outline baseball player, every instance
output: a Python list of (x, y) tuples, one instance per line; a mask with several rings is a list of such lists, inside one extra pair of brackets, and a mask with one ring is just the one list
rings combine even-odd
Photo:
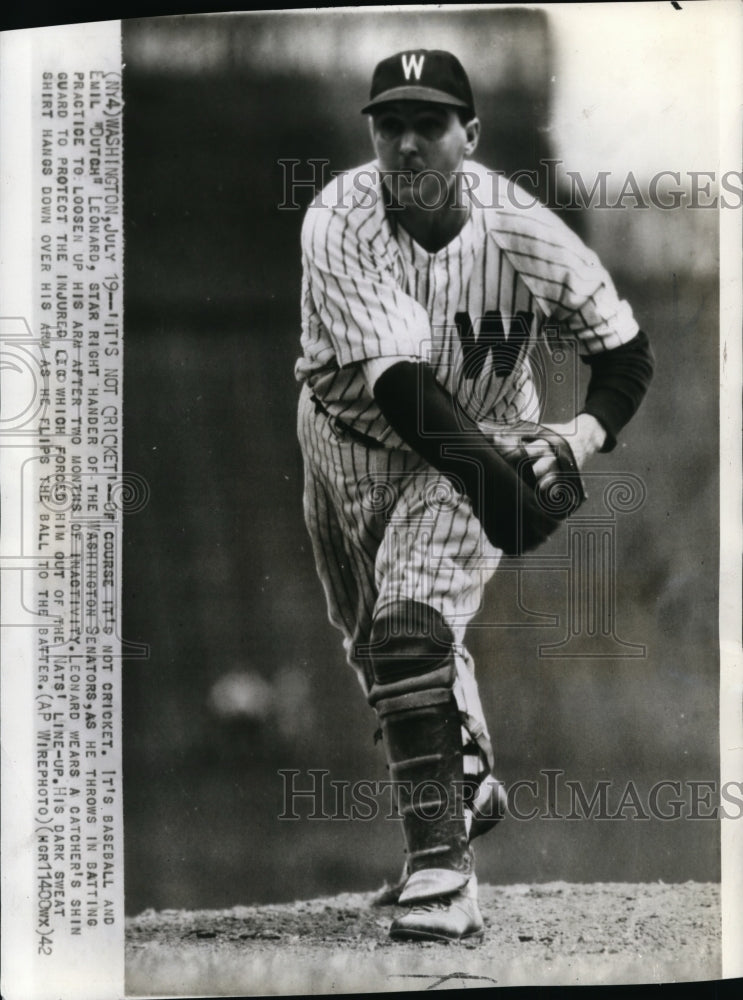
[[(496, 822), (503, 789), (493, 775), (493, 753), (464, 632), (502, 555), (529, 552), (549, 536), (574, 507), (556, 513), (540, 491), (553, 482), (572, 484), (581, 500), (579, 470), (594, 453), (610, 451), (645, 394), (653, 370), (648, 340), (597, 258), (555, 215), (541, 205), (522, 209), (501, 177), (472, 160), (481, 131), (467, 74), (455, 56), (445, 51), (416, 49), (394, 54), (376, 66), (366, 107), (376, 159), (335, 179), (309, 206), (302, 227), (302, 355), (295, 366), (301, 392), (297, 428), (305, 469), (304, 513), (331, 623), (342, 632), (345, 652), (379, 721), (391, 777), (397, 783), (406, 849), (404, 879), (397, 901), (405, 908), (389, 929), (393, 939), (474, 940), (483, 936), (471, 840)], [(540, 414), (531, 355), (548, 321), (574, 340), (591, 371), (584, 407), (567, 426), (535, 427)]]

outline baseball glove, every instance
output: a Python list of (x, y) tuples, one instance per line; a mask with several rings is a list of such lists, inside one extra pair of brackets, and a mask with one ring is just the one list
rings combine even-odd
[[(584, 484), (570, 444), (563, 436), (550, 428), (540, 424), (525, 421), (494, 434), (493, 443), (498, 454), (508, 462), (518, 478), (518, 523), (515, 539), (512, 530), (504, 530), (504, 544), (497, 543), (508, 554), (520, 554), (535, 548), (549, 537), (586, 499)], [(537, 480), (533, 470), (538, 457), (525, 446), (539, 441), (545, 441), (554, 456), (557, 467)]]

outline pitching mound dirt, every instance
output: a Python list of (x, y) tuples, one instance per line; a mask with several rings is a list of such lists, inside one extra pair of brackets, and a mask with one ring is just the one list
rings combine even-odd
[(483, 944), (393, 943), (386, 933), (396, 909), (371, 907), (369, 894), (349, 894), (282, 905), (238, 906), (226, 911), (147, 911), (127, 921), (127, 994), (139, 996), (291, 995), (414, 990), (511, 985), (628, 983), (706, 980), (720, 977), (719, 885), (688, 882), (684, 884), (564, 883), (479, 887), (486, 932)]

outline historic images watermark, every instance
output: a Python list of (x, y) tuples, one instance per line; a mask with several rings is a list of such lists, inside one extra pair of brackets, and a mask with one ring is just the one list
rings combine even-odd
[[(495, 821), (508, 817), (519, 821), (546, 820), (662, 821), (743, 819), (743, 781), (721, 782), (707, 779), (661, 779), (645, 789), (632, 779), (624, 781), (599, 780), (594, 782), (567, 778), (563, 769), (541, 769), (537, 778), (522, 778), (503, 786), (503, 796), (494, 801), (485, 819)], [(452, 809), (463, 816), (473, 793), (469, 782), (455, 783), (452, 803), (450, 792), (440, 782), (428, 781), (417, 785), (407, 782), (361, 779), (355, 781), (332, 779), (327, 769), (311, 768), (303, 772), (298, 769), (281, 769), (277, 772), (282, 781), (282, 809), (278, 817), (282, 820), (367, 821), (399, 818), (398, 803), (401, 795), (421, 819), (435, 821)]]
[(313, 207), (350, 208), (372, 208), (383, 195), (382, 177), (391, 200), (385, 202), (388, 210), (400, 207), (396, 194), (404, 184), (417, 208), (439, 210), (453, 193), (459, 208), (463, 206), (465, 196), (479, 208), (527, 210), (541, 204), (552, 210), (619, 209), (740, 209), (743, 205), (743, 171), (683, 171), (668, 169), (656, 172), (647, 180), (639, 180), (633, 171), (620, 175), (610, 171), (599, 171), (591, 177), (574, 170), (557, 171), (565, 163), (560, 159), (542, 159), (536, 169), (522, 169), (508, 175), (500, 170), (461, 170), (448, 177), (433, 169), (389, 171), (382, 173), (373, 166), (352, 172), (330, 169), (330, 160), (322, 158), (282, 158), (277, 161), (282, 173), (282, 198), (276, 207), (280, 210), (301, 210), (314, 197)]

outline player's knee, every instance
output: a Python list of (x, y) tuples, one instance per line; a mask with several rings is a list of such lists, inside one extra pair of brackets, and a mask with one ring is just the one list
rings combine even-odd
[(374, 618), (367, 650), (369, 672), (372, 682), (369, 693), (369, 704), (376, 705), (380, 700), (434, 688), (451, 688), (455, 678), (453, 651), (453, 633), (439, 612), (428, 605), (412, 601), (402, 601), (386, 607)]

